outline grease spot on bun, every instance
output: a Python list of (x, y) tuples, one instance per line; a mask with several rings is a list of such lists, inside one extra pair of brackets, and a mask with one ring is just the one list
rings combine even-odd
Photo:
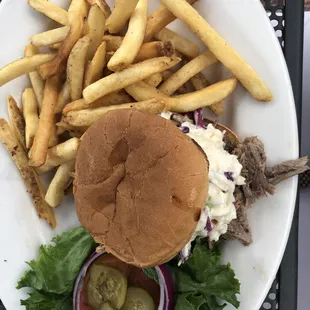
[(107, 252), (111, 253), (126, 263), (142, 267), (158, 265), (171, 259), (181, 250), (190, 239), (196, 227), (201, 211), (207, 201), (208, 185), (208, 163), (206, 157), (190, 138), (181, 132), (173, 123), (158, 116), (134, 110), (125, 109), (110, 112), (94, 123), (84, 135), (78, 152), (76, 164), (76, 176), (74, 190), (77, 212), (80, 222), (93, 236), (96, 242), (103, 244)]

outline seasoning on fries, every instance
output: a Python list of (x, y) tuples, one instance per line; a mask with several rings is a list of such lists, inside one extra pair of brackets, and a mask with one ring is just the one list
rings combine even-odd
[(25, 151), (16, 137), (13, 133), (9, 125), (4, 119), (0, 119), (0, 139), (7, 149), (15, 163), (16, 167), (18, 168), (27, 188), (29, 194), (35, 207), (39, 217), (45, 220), (52, 228), (56, 228), (56, 220), (52, 209), (45, 203), (43, 194), (42, 189), (42, 185), (38, 183), (39, 181), (33, 168), (28, 165), (28, 157)]

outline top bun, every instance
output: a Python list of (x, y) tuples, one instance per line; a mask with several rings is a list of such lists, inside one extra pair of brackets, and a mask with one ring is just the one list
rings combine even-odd
[(201, 211), (207, 201), (208, 185), (208, 162), (206, 156), (189, 137), (184, 134), (170, 121), (158, 116), (131, 109), (110, 111), (91, 126), (83, 136), (76, 160), (76, 174), (74, 192), (77, 212), (80, 222), (93, 236), (95, 241), (103, 245), (107, 251), (126, 263), (141, 267), (153, 266), (166, 262), (175, 256), (186, 244), (190, 239), (197, 225)]

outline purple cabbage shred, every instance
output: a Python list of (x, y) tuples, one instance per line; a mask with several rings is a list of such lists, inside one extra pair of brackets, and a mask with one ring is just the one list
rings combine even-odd
[(201, 127), (205, 129), (206, 127), (205, 123), (204, 122), (202, 112), (202, 108), (201, 108), (194, 110), (194, 115), (195, 125), (199, 127)]
[(205, 229), (208, 231), (206, 232), (211, 232), (213, 228), (212, 225), (209, 215), (207, 218)]
[(190, 131), (189, 127), (185, 126), (181, 126), (179, 127), (181, 131), (185, 134), (189, 133)]
[(233, 182), (234, 182), (233, 173), (231, 172), (224, 172), (225, 177), (229, 180)]

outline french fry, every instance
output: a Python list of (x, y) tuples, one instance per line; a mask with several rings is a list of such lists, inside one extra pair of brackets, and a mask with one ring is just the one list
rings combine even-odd
[(79, 135), (78, 139), (79, 138), (84, 134), (89, 127), (88, 126), (82, 127), (76, 127), (69, 124), (64, 121), (61, 121), (56, 124), (58, 128), (57, 131), (60, 135), (61, 134), (66, 131), (70, 132), (68, 133), (75, 132), (75, 134)]
[[(153, 42), (143, 43), (134, 61), (135, 63), (143, 61), (147, 59), (159, 57), (164, 56), (170, 57), (175, 54), (175, 49), (173, 45), (170, 41), (155, 41)], [(115, 52), (121, 45), (122, 43), (123, 37), (118, 36), (104, 35), (103, 39), (107, 44), (107, 53), (111, 52)]]
[(56, 43), (49, 45), (49, 48), (52, 50), (58, 50), (60, 47), (62, 43), (61, 41), (60, 43)]
[(132, 65), (131, 67), (119, 72), (114, 73), (90, 85), (84, 89), (83, 94), (85, 101), (89, 104), (102, 97), (112, 92), (116, 91), (139, 81), (143, 80), (152, 75), (156, 73), (161, 72), (172, 67), (181, 61), (176, 57), (167, 58), (169, 57), (160, 57), (157, 58), (146, 60), (140, 63)]
[(39, 121), (33, 144), (30, 158), (29, 165), (35, 167), (39, 167), (45, 163), (50, 139), (54, 123), (54, 112), (57, 100), (58, 95), (59, 81), (59, 76), (56, 76), (47, 80), (45, 86), (44, 92)]
[(36, 171), (40, 174), (47, 172), (58, 166), (59, 166), (64, 163), (76, 158), (76, 156), (80, 142), (81, 141), (77, 138), (72, 138), (62, 143), (57, 145), (49, 149), (47, 155), (46, 161), (44, 165), (36, 169)]
[(106, 2), (105, 0), (87, 0), (87, 1), (91, 6), (96, 4), (105, 14), (106, 18), (111, 14), (111, 11), (109, 6)]
[(159, 88), (162, 92), (168, 95), (171, 95), (195, 75), (204, 69), (218, 61), (216, 57), (209, 51), (204, 53), (193, 59), (182, 67), (163, 83)]
[(62, 43), (54, 59), (45, 64), (40, 66), (39, 72), (44, 80), (56, 75), (66, 70), (66, 62), (69, 55), (73, 47), (83, 34), (84, 28), (84, 20), (87, 14), (87, 5), (85, 0), (72, 0), (71, 4), (68, 11), (68, 16), (70, 29), (68, 34), (66, 38)]
[(12, 130), (14, 134), (17, 138), (24, 149), (26, 149), (25, 130), (25, 121), (22, 113), (15, 100), (12, 96), (9, 96), (7, 100), (9, 118), (10, 120)]
[(61, 91), (59, 93), (57, 101), (55, 110), (55, 114), (62, 112), (62, 111), (66, 105), (70, 102), (71, 97), (70, 96), (70, 90), (68, 81), (66, 81), (62, 87)]
[(26, 57), (15, 61), (11, 63), (0, 69), (0, 86), (1, 86), (16, 78), (25, 74), (27, 74), (36, 70), (39, 66), (48, 62), (52, 60), (55, 56), (55, 54), (40, 54), (29, 57)]
[(48, 188), (47, 192), (45, 196), (45, 200), (48, 204), (50, 206), (54, 208), (59, 206), (64, 196), (65, 189), (67, 188), (70, 182), (71, 178), (70, 173), (74, 172), (75, 166), (75, 160), (72, 160), (59, 166), (56, 173), (51, 182)]
[(74, 100), (80, 99), (82, 96), (83, 86), (83, 82), (85, 69), (87, 52), (88, 52), (88, 48), (90, 44), (90, 37), (87, 35), (82, 38), (78, 40), (78, 41), (74, 46), (72, 50), (68, 59), (67, 68), (67, 81), (69, 86), (71, 99)]
[(14, 135), (11, 129), (8, 124), (4, 119), (0, 119), (0, 139), (7, 149), (15, 163), (16, 166), (19, 170), (21, 175), (24, 180), (27, 190), (30, 196), (38, 214), (39, 218), (44, 219), (52, 228), (56, 228), (56, 220), (52, 209), (45, 203), (44, 198), (42, 191), (41, 184), (38, 184), (38, 179), (34, 170), (34, 169), (28, 166), (28, 156), (16, 137)]
[(38, 107), (36, 97), (33, 89), (32, 88), (28, 88), (23, 91), (22, 98), (23, 112), (25, 123), (25, 130), (26, 148), (29, 149), (32, 147), (34, 138), (37, 128), (39, 120), (38, 111)]
[(209, 24), (208, 22), (203, 19), (195, 9), (184, 0), (161, 0), (162, 3), (177, 17), (186, 24), (202, 41), (219, 60), (223, 65), (229, 69), (250, 93), (254, 98), (260, 101), (272, 101), (272, 95), (267, 85), (257, 74), (253, 69)]
[[(43, 95), (45, 82), (43, 80), (40, 75), (37, 71), (33, 71), (29, 73), (29, 77), (34, 91), (36, 96), (37, 101), (39, 105), (40, 106), (42, 102)], [(34, 55), (39, 54), (39, 48), (36, 47), (30, 44), (25, 47), (25, 49), (24, 53), (25, 57), (30, 57)]]
[(70, 29), (70, 27), (68, 26), (63, 26), (65, 27), (61, 27), (37, 34), (31, 36), (30, 39), (31, 44), (37, 47), (47, 46), (64, 41), (67, 36)]
[[(152, 13), (148, 18), (144, 41), (147, 42), (151, 41), (155, 34), (159, 32), (169, 24), (175, 20), (176, 18), (163, 4), (162, 6)], [(194, 4), (197, 0), (188, 0), (186, 1), (190, 4)]]
[(162, 82), (163, 78), (161, 73), (156, 73), (158, 74), (155, 74), (151, 76), (146, 79), (145, 80), (146, 83), (156, 88), (161, 82)]
[(104, 40), (99, 46), (93, 58), (88, 64), (85, 73), (84, 84), (84, 88), (95, 82), (101, 78), (103, 70), (106, 64), (106, 58), (105, 60), (106, 54), (106, 43)]
[(133, 101), (131, 97), (125, 92), (122, 90), (120, 91), (111, 93), (105, 96), (100, 98), (94, 102), (90, 104), (87, 104), (84, 99), (80, 99), (72, 102), (66, 105), (63, 111), (64, 115), (72, 111), (75, 111), (85, 109), (92, 109), (101, 107), (105, 106), (122, 104), (125, 103), (129, 103)]
[(235, 90), (237, 83), (237, 79), (233, 78), (229, 78), (231, 79), (224, 80), (214, 84), (208, 87), (189, 94), (182, 95), (171, 98), (170, 103), (169, 101), (170, 106), (169, 110), (173, 112), (184, 113), (196, 110), (196, 109), (208, 106), (222, 101), (226, 98)]
[(173, 45), (170, 41), (163, 41), (165, 42), (157, 41), (153, 41), (155, 42), (144, 43), (141, 47), (135, 59), (135, 63), (143, 61), (148, 59), (155, 58), (163, 56), (172, 57), (175, 53), (175, 49)]
[(100, 8), (96, 3), (95, 5), (91, 6), (88, 16), (87, 22), (88, 26), (88, 30), (86, 33), (90, 38), (90, 44), (88, 49), (87, 60), (93, 59), (94, 56), (99, 46), (102, 42), (102, 38), (104, 35), (106, 20), (107, 16), (106, 15)]
[(165, 28), (160, 31), (161, 32), (155, 33), (154, 37), (158, 40), (163, 41), (168, 41), (172, 42), (172, 43), (176, 50), (177, 50), (187, 57), (191, 59), (197, 57), (199, 54), (199, 46), (187, 39), (173, 31), (167, 28)]
[(237, 84), (237, 80), (235, 78), (232, 78), (222, 81), (221, 81), (201, 90), (190, 93), (184, 95), (180, 95), (175, 97), (169, 97), (161, 92), (161, 91), (149, 85), (143, 81), (126, 87), (126, 90), (135, 100), (140, 101), (148, 100), (152, 98), (162, 99), (167, 102), (168, 110), (175, 112), (184, 113), (196, 110), (196, 109), (208, 106), (222, 101), (230, 95), (235, 89)]
[(108, 35), (104, 35), (102, 39), (105, 43), (106, 41), (106, 51), (109, 52), (113, 51), (114, 52), (121, 46), (123, 39), (124, 38), (120, 36)]
[(153, 114), (157, 114), (165, 110), (166, 110), (166, 100), (156, 98), (148, 100), (134, 103), (130, 103), (110, 106), (93, 109), (88, 109), (76, 111), (69, 112), (65, 117), (65, 121), (71, 125), (76, 127), (85, 126), (90, 126), (97, 120), (105, 114), (110, 111), (120, 109), (137, 109), (142, 111), (146, 111)]
[(120, 47), (117, 50), (110, 60), (108, 64), (108, 68), (112, 71), (120, 71), (124, 69), (129, 67), (134, 61), (136, 57), (143, 42), (146, 27), (147, 17), (147, 6), (148, 0), (139, 0), (131, 16), (129, 23), (128, 29)]
[(69, 25), (68, 16), (68, 12), (65, 10), (45, 0), (28, 0), (28, 4), (34, 9), (39, 12), (42, 13), (51, 19), (63, 25)]
[(136, 101), (141, 101), (148, 100), (152, 98), (160, 98), (165, 99), (169, 98), (169, 102), (171, 100), (169, 97), (153, 86), (150, 85), (144, 81), (141, 81), (134, 84), (130, 85), (125, 88), (126, 92), (132, 96)]
[[(210, 84), (202, 73), (199, 73), (194, 76), (190, 80), (193, 86), (196, 90), (199, 90), (208, 87)], [(219, 102), (209, 106), (207, 107), (215, 113), (215, 114), (220, 116), (224, 114), (224, 107), (223, 102)]]
[(57, 129), (58, 127), (56, 125), (56, 121), (57, 123), (56, 118), (54, 114), (53, 121), (52, 121), (53, 123), (51, 133), (48, 145), (48, 149), (49, 148), (56, 146), (58, 143), (58, 138)]
[(106, 24), (106, 28), (109, 33), (114, 34), (120, 32), (125, 25), (128, 20), (133, 12), (138, 2), (138, 0), (115, 0), (115, 7), (111, 14), (107, 20)]

